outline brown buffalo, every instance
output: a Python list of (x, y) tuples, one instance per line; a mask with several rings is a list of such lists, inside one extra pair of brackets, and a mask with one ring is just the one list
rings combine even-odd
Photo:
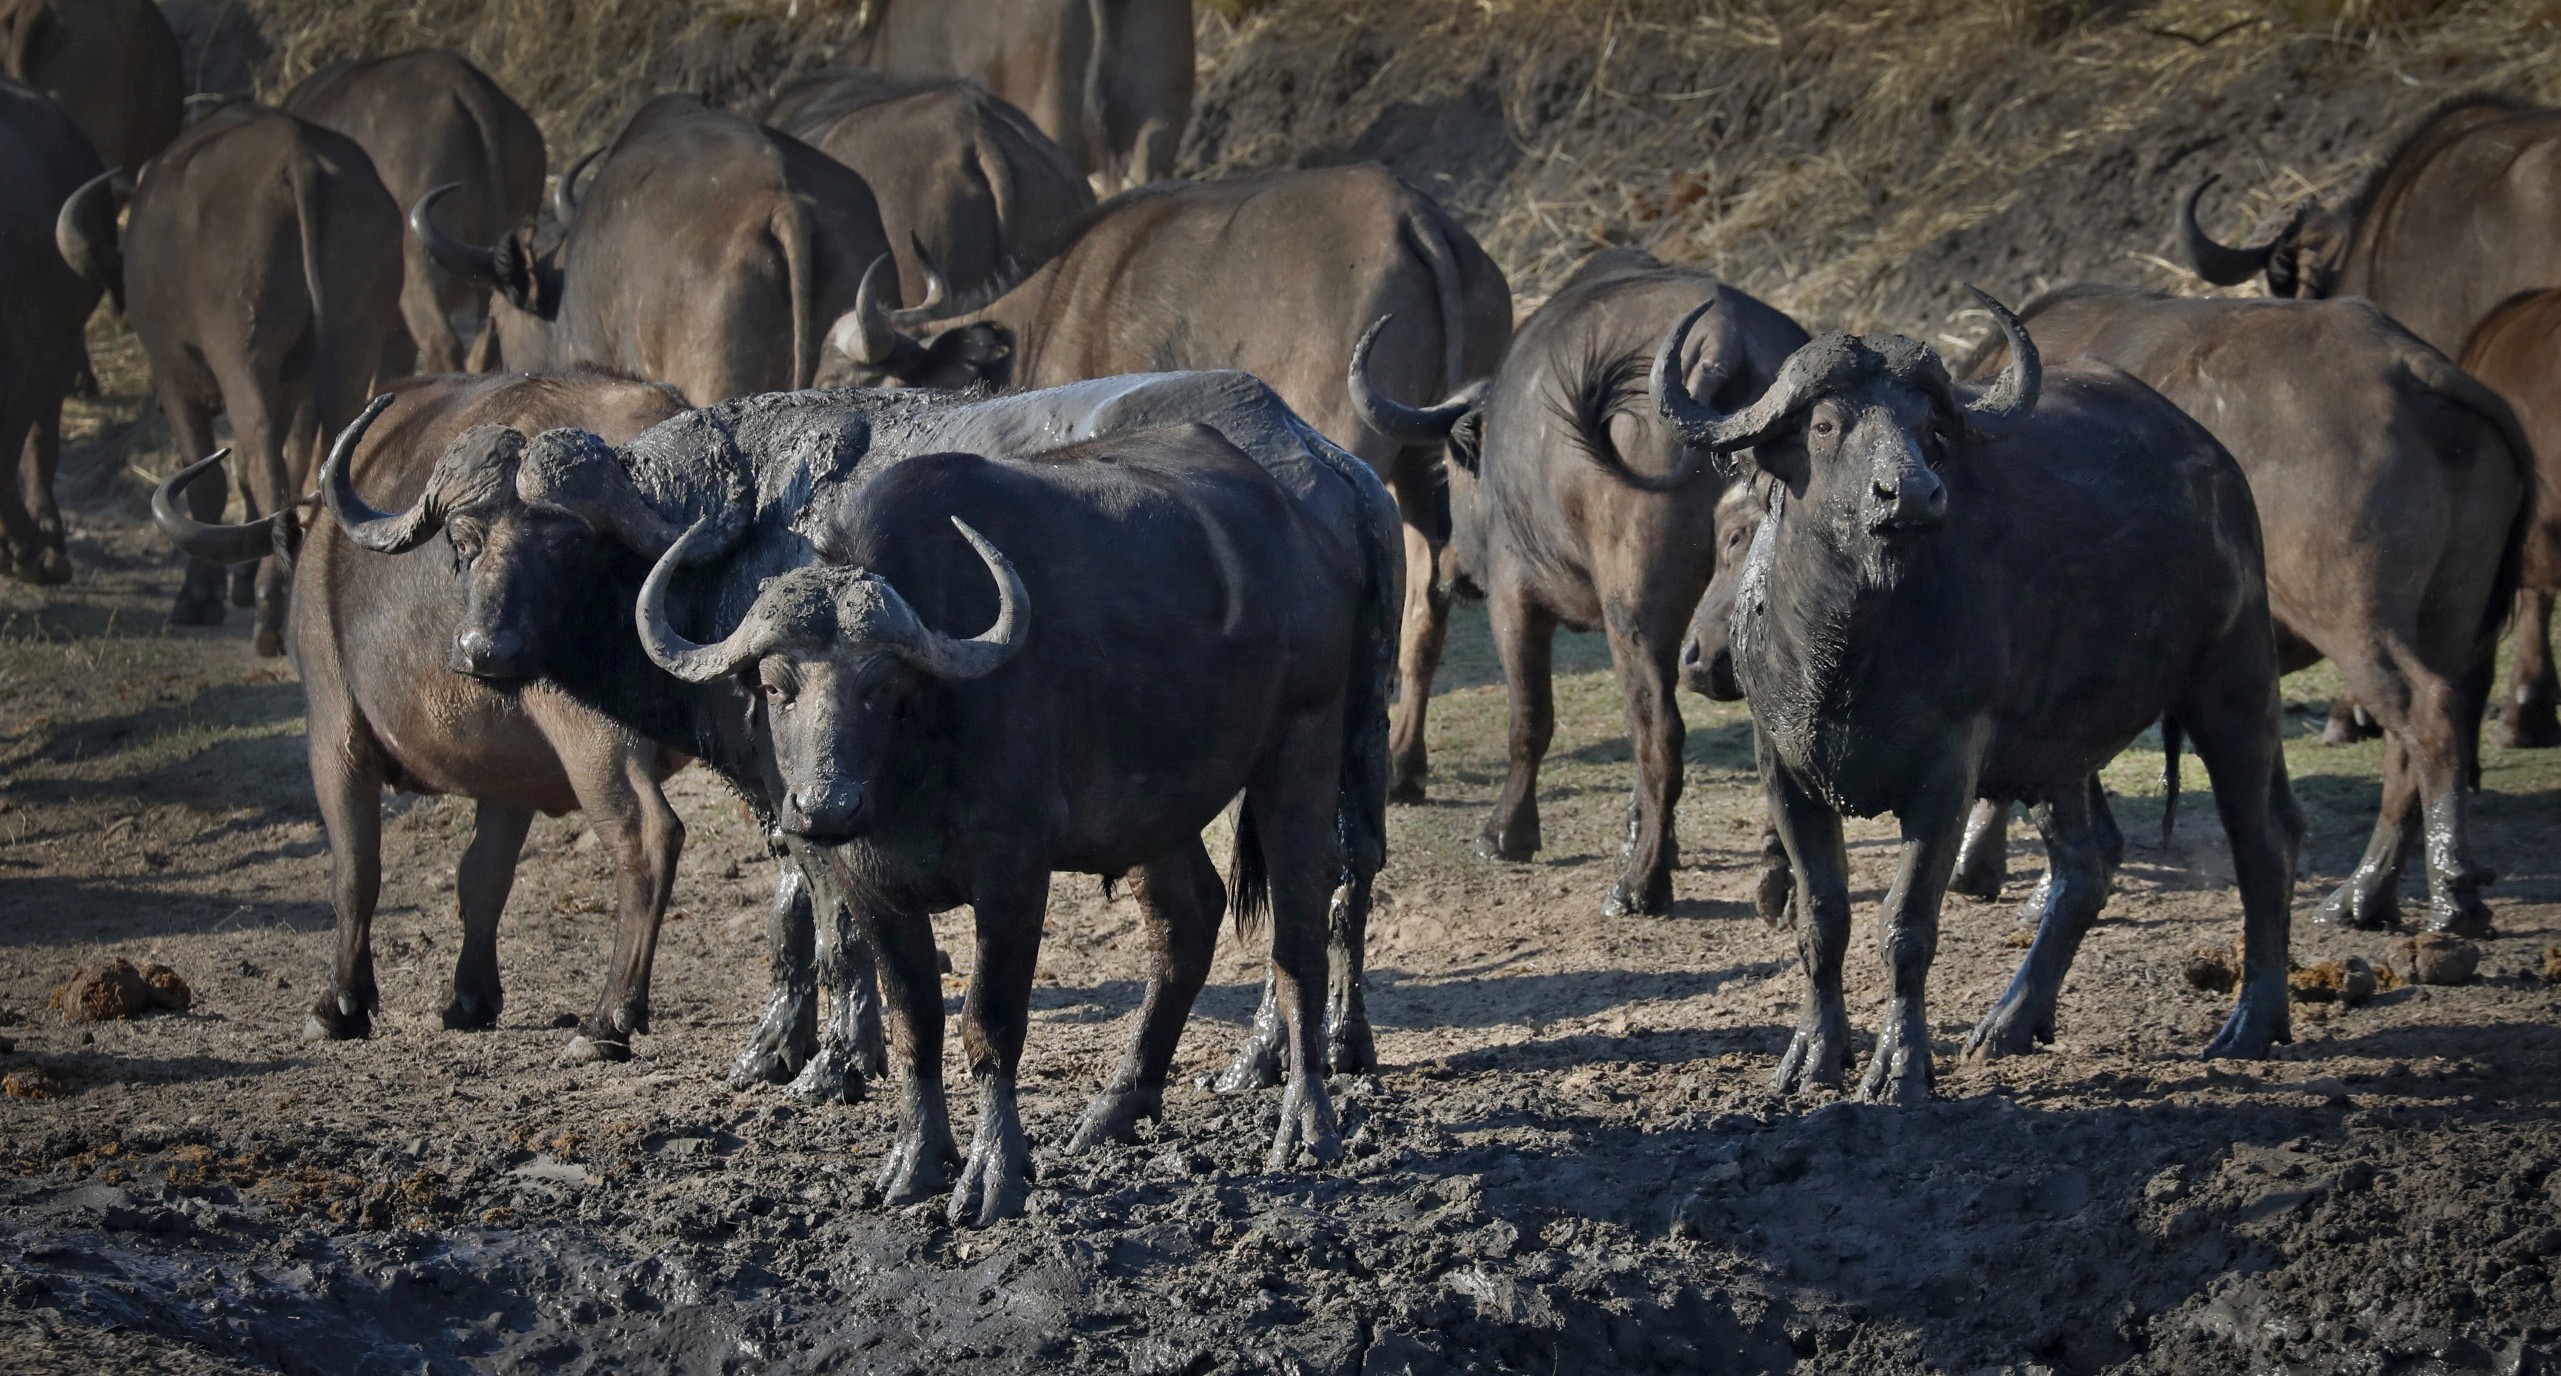
[[(572, 1051), (607, 1060), (627, 1056), (630, 1034), (647, 1029), (650, 967), (685, 830), (659, 789), (685, 757), (645, 740), (567, 694), (542, 683), (495, 683), (447, 669), (448, 638), (417, 633), (422, 626), (445, 627), (465, 614), (478, 547), (472, 532), (448, 530), (450, 547), (423, 547), (390, 559), (361, 549), (332, 520), (317, 521), (296, 562), (292, 650), (306, 692), (310, 769), (331, 848), (338, 938), (333, 977), (303, 1029), (310, 1040), (366, 1037), (379, 1004), (369, 932), (379, 890), (380, 812), (383, 789), (473, 798), (478, 812), (454, 885), (465, 934), (442, 1018), (448, 1028), (490, 1028), (501, 1010), (496, 931), (532, 816), (583, 810), (618, 868), (618, 913), (611, 970), (596, 1010), (582, 1023)], [(440, 510), (496, 483), (529, 489), (542, 466), (541, 440), (527, 447), (521, 435), (565, 426), (626, 440), (683, 408), (667, 389), (591, 374), (560, 378), (431, 378), (406, 380), (362, 415), (372, 427), (347, 433), (332, 463), (414, 510)], [(154, 514), (165, 534), (200, 563), (254, 561), (269, 549), (290, 512), (223, 527), (178, 514), (178, 492), (220, 460), (219, 453), (172, 476), (154, 497)]]
[(2561, 289), (2523, 294), (2484, 319), (2463, 351), (2462, 366), (2508, 400), (2534, 453), (2538, 475), (2534, 523), (2525, 548), (2521, 587), (2516, 601), (2519, 639), (2497, 739), (2512, 748), (2561, 746), (2561, 720), (2556, 720), (2556, 700), (2561, 700), (2561, 679), (2557, 679), (2549, 640), (2555, 595), (2561, 592)]
[(2180, 238), (2199, 277), (2225, 286), (2263, 274), (2271, 295), (2306, 298), (2362, 296), (2449, 358), (2461, 351), (2478, 322), (2515, 293), (2561, 282), (2561, 153), (2561, 110), (2537, 109), (2493, 97), (2471, 96), (2449, 103), (2425, 118), (2347, 201), (2328, 205), (2306, 195), (2271, 210), (2237, 248), (2217, 243), (2198, 226), (2195, 205), (2213, 178), (2191, 190), (2181, 205)]
[(853, 55), (858, 64), (901, 76), (954, 76), (974, 79), (1024, 112), (1108, 193), (1168, 176), (1190, 118), (1194, 78), (1193, 19), (1191, 0), (878, 0)]
[(1019, 110), (968, 80), (894, 77), (866, 70), (831, 68), (808, 74), (787, 85), (764, 115), (767, 124), (806, 141), (863, 176), (877, 198), (906, 299), (924, 300), (930, 288), (928, 259), (959, 297), (983, 299), (989, 290), (1052, 256), (1095, 204), (1091, 188), (1074, 162)]
[(59, 213), (82, 185), (109, 175), (72, 118), (55, 101), (15, 81), (0, 80), (0, 184), (10, 189), (0, 200), (0, 343), (0, 543), (0, 570), (35, 583), (61, 583), (70, 577), (64, 526), (52, 492), (61, 439), (61, 408), (83, 361), (83, 325), (102, 295), (98, 284), (83, 278), (56, 248)]
[(175, 139), (182, 126), (186, 85), (178, 43), (157, 4), (149, 0), (0, 0), (0, 73), (52, 96), (68, 111), (107, 165), (134, 173)]
[[(808, 387), (829, 322), (852, 308), (865, 270), (888, 252), (875, 199), (860, 176), (800, 141), (685, 95), (662, 95), (643, 105), (606, 149), (585, 192), (561, 197), (570, 215), (566, 238), (551, 251), (537, 254), (530, 225), (488, 247), (455, 238), (441, 223), (442, 188), (413, 206), (410, 227), (444, 270), (495, 286), (489, 322), (473, 352), (473, 370), (552, 371), (583, 363), (670, 383), (697, 405), (741, 395)], [(562, 178), (565, 189), (582, 169), (575, 165)]]
[(1435, 568), (1447, 528), (1447, 496), (1436, 461), (1451, 417), (1473, 400), (1442, 403), (1410, 434), (1386, 435), (1363, 421), (1342, 365), (1374, 321), (1394, 316), (1369, 358), (1369, 384), (1389, 397), (1448, 397), (1495, 371), (1511, 330), (1510, 290), (1500, 270), (1447, 212), (1376, 164), (1270, 174), (1215, 184), (1164, 183), (1106, 202), (1067, 248), (980, 311), (944, 321), (922, 342), (899, 334), (885, 308), (867, 297), (832, 331), (829, 380), (849, 385), (997, 386), (1033, 389), (1124, 373), (1234, 368), (1259, 376), (1304, 420), (1375, 468), (1394, 493), (1406, 524), (1407, 586), (1393, 742), (1392, 797), (1409, 801), (1423, 796), (1425, 706), (1445, 631), (1449, 594)]
[[(2400, 876), (2414, 838), (2424, 838), (2433, 928), (2478, 935), (2491, 925), (2478, 891), (2493, 877), (2471, 855), (2466, 784), (2476, 746), (2479, 703), (2465, 689), (2486, 662), (2520, 577), (2534, 479), (2532, 450), (2498, 395), (2363, 301), (2293, 302), (2174, 298), (2132, 288), (2070, 287), (2032, 303), (2022, 316), (2047, 357), (2093, 359), (2118, 366), (2161, 391), (2217, 436), (2247, 474), (2264, 529), (2268, 588), (2283, 673), (2329, 658), (2389, 738), (2380, 813), (2365, 857), (2321, 909), (2322, 919), (2385, 927), (2397, 919)], [(1978, 375), (2000, 366), (2005, 352), (1996, 344), (1972, 365)]]
[[(423, 50), (330, 65), (301, 82), (281, 104), (285, 111), (352, 139), (365, 150), (396, 205), (409, 206), (432, 190), (450, 184), (458, 187), (439, 207), (445, 229), (468, 239), (491, 242), (538, 211), (547, 163), (542, 133), (529, 114), (482, 71), (459, 54), (445, 50)], [(442, 271), (432, 263), (422, 242), (406, 241), (401, 307), (421, 372), (448, 372), (462, 368), (468, 339), (486, 310), (488, 286)]]
[[(1676, 661), (1689, 620), (1716, 566), (1718, 543), (1697, 538), (1714, 523), (1723, 484), (1703, 481), (1658, 494), (1616, 480), (1595, 455), (1648, 474), (1672, 471), (1686, 448), (1681, 432), (1645, 401), (1646, 372), (1666, 331), (1705, 299), (1720, 303), (1680, 364), (1685, 385), (1730, 409), (1765, 390), (1807, 334), (1785, 315), (1703, 272), (1666, 266), (1641, 251), (1615, 248), (1593, 256), (1520, 328), (1478, 416), (1482, 442), (1472, 466), (1464, 443), (1451, 482), (1452, 564), (1489, 598), (1494, 639), (1510, 695), (1510, 772), (1477, 844), (1480, 854), (1525, 861), (1541, 848), (1536, 779), (1554, 724), (1549, 650), (1556, 625), (1606, 632), (1638, 766), (1621, 871), (1602, 904), (1607, 915), (1667, 912), (1677, 851), (1672, 817), (1681, 789), (1684, 728), (1674, 694)], [(1399, 424), (1376, 412), (1377, 390), (1362, 386), (1355, 359), (1354, 393), (1371, 400), (1370, 427), (1392, 433)]]
[[(251, 517), (275, 513), (303, 496), (317, 448), (361, 410), (388, 350), (401, 338), (399, 214), (361, 146), (281, 111), (243, 101), (226, 104), (192, 126), (153, 163), (135, 191), (121, 245), (130, 322), (151, 361), (160, 401), (180, 454), (210, 453), (214, 413), (228, 415), (243, 459), (240, 483)], [(86, 189), (62, 217), (65, 255), (103, 274), (116, 257), (112, 215), (103, 183)], [(218, 625), (223, 618), (221, 567), (201, 560), (191, 564), (170, 619), (178, 625)], [(282, 653), (287, 574), (281, 561), (270, 561), (256, 581), (256, 650), (265, 656)], [(199, 481), (187, 493), (196, 520), (218, 520), (226, 491), (220, 481)], [(244, 605), (249, 586), (245, 566), (233, 592)]]

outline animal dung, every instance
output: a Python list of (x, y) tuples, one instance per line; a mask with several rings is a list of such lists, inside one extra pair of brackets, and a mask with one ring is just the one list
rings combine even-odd
[(2471, 942), (2436, 932), (2424, 932), (2395, 943), (2392, 948), (2397, 964), (2406, 965), (2411, 983), (2455, 986), (2470, 982), (2479, 967), (2480, 949)]
[(2543, 981), (2548, 984), (2561, 984), (2561, 945), (2547, 946), (2544, 952), (2540, 974)]
[(0, 1076), (0, 1094), (8, 1097), (39, 1101), (55, 1098), (59, 1093), (59, 1086), (49, 1071), (39, 1066), (27, 1066)]
[(100, 967), (83, 967), (49, 997), (48, 1003), (61, 1011), (66, 1021), (75, 1023), (130, 1019), (155, 1010), (186, 1011), (192, 1004), (192, 992), (185, 980), (164, 964), (139, 965), (118, 956)]
[(2288, 981), (2291, 997), (2298, 1003), (2338, 1003), (2350, 1006), (2360, 1005), (2371, 999), (2378, 986), (2377, 976), (2370, 964), (2361, 957), (2350, 956), (2343, 960), (2324, 961), (2310, 966), (2297, 966), (2289, 972)]
[(2185, 957), (2182, 966), (2182, 974), (2190, 985), (2205, 992), (2228, 993), (2237, 985), (2240, 974), (2240, 962), (2234, 947), (2227, 945), (2215, 944), (2196, 948)]

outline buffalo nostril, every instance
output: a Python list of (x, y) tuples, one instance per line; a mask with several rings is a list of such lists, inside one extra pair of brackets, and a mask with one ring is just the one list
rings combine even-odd
[(1697, 641), (1689, 640), (1684, 643), (1680, 657), (1680, 664), (1686, 668), (1693, 668), (1699, 665), (1701, 658), (1701, 651)]
[(465, 659), (475, 661), (486, 658), (493, 647), (491, 638), (484, 630), (472, 629), (461, 633), (457, 639), (457, 648)]

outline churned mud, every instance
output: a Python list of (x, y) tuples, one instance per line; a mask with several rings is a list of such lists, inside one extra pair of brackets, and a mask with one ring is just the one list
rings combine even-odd
[[(561, 1065), (562, 1023), (591, 1003), (607, 955), (610, 879), (575, 816), (537, 824), (501, 937), (508, 1004), (495, 1032), (442, 1032), (434, 1016), (459, 939), (451, 888), (467, 804), (391, 798), (377, 944), (385, 1008), (370, 1042), (307, 1046), (297, 1035), (330, 953), (326, 848), (309, 795), (292, 670), (248, 655), (245, 628), (173, 633), (161, 625), (177, 567), (97, 476), (67, 590), (0, 589), (0, 1039), (0, 1368), (150, 1371), (1279, 1371), (2406, 1372), (2547, 1370), (2561, 1339), (2561, 996), (2542, 978), (2561, 929), (2561, 760), (2492, 750), (2478, 809), (2500, 927), (2470, 982), (2296, 1005), (2296, 1042), (2258, 1066), (2195, 1061), (2224, 1006), (2181, 967), (2238, 929), (2223, 842), (2200, 804), (2167, 852), (2137, 845), (2066, 992), (2056, 1046), (1987, 1068), (1956, 1060), (1963, 1034), (2006, 979), (2036, 858), (2022, 834), (2007, 903), (1950, 902), (1933, 992), (1942, 1103), (1899, 1112), (1766, 1089), (1798, 998), (1792, 940), (1750, 914), (1757, 816), (1744, 717), (1693, 699), (1677, 910), (1662, 920), (1600, 917), (1631, 766), (1598, 642), (1567, 637), (1539, 861), (1505, 866), (1471, 853), (1502, 768), (1503, 703), (1477, 612), (1463, 611), (1434, 715), (1432, 801), (1398, 809), (1370, 956), (1383, 1071), (1336, 1085), (1351, 1154), (1334, 1169), (1262, 1175), (1274, 1094), (1223, 1098), (1195, 1085), (1231, 1052), (1256, 995), (1259, 944), (1225, 940), (1159, 1129), (1142, 1145), (1069, 1158), (1060, 1145), (1124, 1038), (1140, 989), (1136, 910), (1088, 877), (1061, 878), (1041, 963), (1023, 1104), (1039, 1176), (1026, 1218), (957, 1232), (934, 1206), (884, 1211), (870, 1183), (890, 1136), (887, 1102), (813, 1106), (720, 1079), (759, 1002), (768, 864), (735, 803), (693, 772), (674, 781), (690, 839), (655, 978), (653, 1027), (628, 1065)], [(2298, 913), (2349, 867), (2371, 821), (2380, 746), (2321, 748), (2319, 674), (2293, 682), (2292, 762), (2314, 825)], [(57, 985), (117, 957), (169, 966), (190, 986), (187, 1009), (75, 1024), (45, 1004)], [(2158, 754), (2137, 749), (2109, 774), (2131, 836), (2156, 830)], [(2391, 934), (2326, 930), (2296, 926), (2300, 961), (2398, 961)], [(1853, 828), (1860, 902), (1874, 904), (1892, 851), (1886, 824)], [(1882, 971), (1863, 931), (1849, 967), (1855, 1016), (1873, 1017)], [(965, 913), (938, 923), (946, 948), (966, 975)]]

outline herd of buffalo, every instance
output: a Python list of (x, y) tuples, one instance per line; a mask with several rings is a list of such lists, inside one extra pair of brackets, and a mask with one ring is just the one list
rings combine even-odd
[[(1390, 803), (1423, 796), (1425, 711), (1453, 596), (1484, 597), (1510, 697), (1509, 773), (1479, 844), (1502, 861), (1535, 855), (1556, 626), (1606, 633), (1637, 773), (1609, 918), (1669, 908), (1685, 733), (1675, 687), (1749, 703), (1768, 810), (1759, 906), (1796, 932), (1809, 987), (1780, 1086), (1840, 1086), (1855, 1060), (1841, 983), (1851, 908), (1841, 817), (1894, 813), (1902, 836), (1881, 925), (1891, 996), (1858, 1092), (1900, 1104), (1932, 1093), (1925, 987), (1945, 893), (1998, 894), (2009, 805), (2026, 805), (2049, 853), (2027, 957), (1966, 1048), (1996, 1058), (2052, 1038), (2063, 979), (2123, 854), (2097, 771), (2154, 723), (2208, 767), (2244, 910), (2244, 978), (2210, 1055), (2257, 1057), (2289, 1036), (2286, 942), (2302, 820), (2286, 776), (2278, 676), (2327, 657), (2347, 685), (2331, 730), (2388, 739), (2372, 844), (2320, 916), (2366, 928), (2396, 924), (2402, 868), (2422, 850), (2432, 928), (2489, 930), (2469, 821), (2502, 628), (2522, 624), (2496, 731), (2511, 746), (2561, 745), (2548, 630), (2561, 557), (2561, 114), (2476, 98), (2433, 113), (2349, 200), (2285, 204), (2233, 247), (2202, 228), (2199, 186), (2175, 209), (2188, 261), (2213, 284), (2265, 277), (2268, 299), (2192, 298), (2085, 284), (2010, 310), (1976, 292), (1998, 331), (1962, 361), (1900, 336), (1819, 335), (1705, 271), (1599, 251), (1517, 328), (1504, 274), (1450, 213), (1374, 164), (1194, 183), (1164, 179), (1190, 115), (1193, 17), (1185, 0), (876, 3), (855, 67), (800, 76), (753, 115), (662, 94), (554, 178), (536, 122), (464, 56), (425, 50), (329, 66), (273, 104), (183, 94), (174, 43), (153, 0), (0, 0), (0, 451), (19, 463), (0, 500), (8, 571), (40, 584), (72, 576), (52, 487), (64, 398), (89, 383), (84, 324), (104, 296), (139, 337), (184, 466), (154, 493), (156, 524), (189, 559), (171, 621), (206, 626), (251, 606), (258, 654), (291, 653), (306, 691), (310, 768), (333, 859), (338, 958), (306, 1036), (363, 1038), (379, 1005), (371, 945), (385, 787), (472, 798), (447, 1028), (490, 1027), (502, 1010), (496, 932), (533, 814), (584, 811), (620, 876), (612, 968), (571, 1054), (620, 1060), (648, 1024), (651, 960), (685, 834), (660, 785), (697, 760), (746, 800), (777, 858), (770, 1001), (732, 1075), (830, 1099), (894, 1085), (903, 1126), (881, 1185), (894, 1204), (948, 1192), (956, 1221), (1019, 1212), (1029, 1176), (1015, 1082), (1051, 875), (1124, 882), (1146, 919), (1147, 986), (1127, 1053), (1069, 1144), (1127, 1138), (1154, 1115), (1224, 915), (1270, 939), (1270, 981), (1221, 1088), (1284, 1087), (1272, 1166), (1339, 1151), (1325, 1074), (1373, 1068), (1361, 959)], [(961, 1029), (978, 1125), (963, 1153), (943, 1098), (943, 994), (929, 915), (968, 905), (976, 927)], [(1234, 854), (1223, 879), (1202, 834), (1232, 804)]]

